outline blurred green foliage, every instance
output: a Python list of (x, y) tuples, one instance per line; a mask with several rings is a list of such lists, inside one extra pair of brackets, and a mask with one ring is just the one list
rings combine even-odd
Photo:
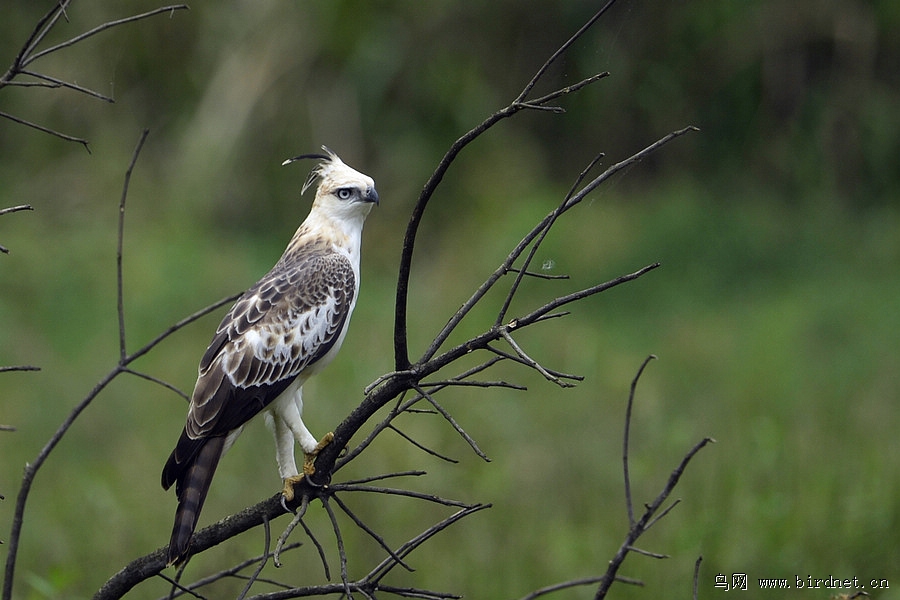
[[(609, 165), (688, 123), (702, 128), (608, 183), (552, 234), (536, 259), (570, 282), (529, 281), (518, 310), (660, 260), (664, 268), (572, 308), (572, 315), (521, 335), (521, 344), (546, 365), (587, 376), (575, 390), (561, 390), (530, 373), (504, 367), (502, 377), (529, 385), (528, 393), (451, 391), (443, 401), (493, 460), (483, 464), (439, 418), (407, 418), (405, 432), (462, 463), (447, 465), (397, 439), (381, 439), (346, 477), (424, 467), (430, 474), (410, 486), (495, 506), (448, 530), (410, 560), (418, 570), (394, 581), (462, 593), (471, 598), (513, 598), (559, 580), (601, 573), (627, 530), (621, 479), (621, 435), (628, 384), (645, 355), (658, 354), (639, 386), (633, 429), (632, 470), (637, 501), (651, 500), (688, 447), (706, 435), (719, 441), (696, 457), (676, 492), (682, 504), (650, 533), (641, 546), (673, 556), (664, 562), (633, 555), (622, 573), (646, 581), (646, 589), (619, 586), (615, 598), (689, 597), (693, 562), (703, 554), (699, 597), (711, 597), (716, 573), (769, 577), (887, 578), (895, 585), (871, 596), (900, 599), (900, 378), (897, 367), (900, 283), (900, 5), (893, 1), (806, 2), (691, 0), (666, 4), (622, 1), (550, 71), (538, 94), (608, 69), (612, 76), (560, 102), (567, 114), (527, 113), (501, 124), (459, 156), (429, 208), (420, 237), (412, 280), (411, 348), (416, 354), (528, 228), (557, 204), (580, 170), (600, 151)], [(306, 172), (281, 160), (326, 144), (376, 180), (383, 200), (364, 232), (363, 293), (341, 358), (308, 387), (307, 423), (318, 433), (334, 426), (361, 397), (362, 387), (390, 368), (393, 288), (407, 214), (430, 171), (453, 140), (514, 97), (540, 64), (598, 8), (587, 1), (458, 3), (375, 1), (194, 3), (189, 10), (110, 30), (35, 63), (35, 69), (112, 95), (115, 105), (60, 89), (4, 88), (0, 110), (91, 141), (91, 152), (3, 119), (0, 123), (0, 207), (29, 202), (36, 211), (0, 217), (0, 242), (12, 251), (0, 257), (0, 365), (37, 364), (43, 372), (1, 374), (0, 421), (18, 430), (0, 433), (0, 531), (7, 532), (21, 471), (72, 408), (117, 361), (115, 262), (117, 205), (125, 169), (141, 129), (152, 130), (133, 177), (125, 225), (125, 298), (128, 347), (134, 351), (182, 316), (251, 284), (276, 258), (309, 205), (297, 196)], [(126, 561), (166, 543), (175, 501), (158, 487), (158, 472), (183, 423), (184, 401), (146, 380), (119, 379), (88, 408), (38, 475), (28, 507), (15, 588), (19, 598), (86, 598)], [(279, 489), (268, 431), (250, 426), (220, 468), (202, 520), (207, 524)], [(189, 391), (200, 356), (221, 312), (175, 335), (135, 367)], [(432, 509), (398, 500), (352, 498), (350, 504), (392, 543), (402, 542), (436, 517)], [(58, 43), (103, 22), (159, 6), (141, 0), (125, 3), (74, 3), (46, 43)], [(17, 0), (0, 7), (0, 60), (9, 63), (49, 3)], [(191, 562), (194, 573), (225, 567), (263, 547), (256, 531)], [(322, 581), (315, 552), (308, 543), (285, 562), (299, 584)], [(359, 568), (379, 559), (381, 551), (348, 524), (345, 534)], [(322, 540), (331, 540), (325, 515), (315, 509), (310, 520)], [(827, 598), (841, 590), (791, 590), (789, 598)], [(154, 599), (167, 589), (161, 581), (133, 594)], [(474, 333), (492, 321), (486, 310), (464, 328)], [(593, 597), (584, 589), (563, 597)]]

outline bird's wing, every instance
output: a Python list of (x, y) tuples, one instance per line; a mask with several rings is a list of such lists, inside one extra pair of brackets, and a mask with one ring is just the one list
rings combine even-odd
[(337, 252), (301, 252), (277, 266), (239, 299), (223, 320), (200, 365), (200, 373), (193, 395), (185, 431), (193, 438), (225, 434), (246, 422), (278, 396), (306, 368), (325, 356), (338, 340), (348, 318), (354, 294), (355, 279), (350, 260)]
[(240, 297), (222, 321), (200, 364), (199, 373), (184, 430), (163, 471), (162, 484), (166, 489), (176, 481), (207, 438), (226, 435), (248, 421), (282, 393), (306, 368), (324, 357), (339, 339), (349, 315), (355, 291), (355, 274), (347, 256), (330, 251), (330, 246), (317, 244), (299, 248), (282, 258), (270, 272)]

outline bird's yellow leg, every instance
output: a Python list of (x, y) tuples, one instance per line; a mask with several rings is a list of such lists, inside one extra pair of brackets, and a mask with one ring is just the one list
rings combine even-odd
[(288, 477), (283, 480), (284, 486), (282, 492), (283, 500), (287, 502), (293, 501), (294, 497), (294, 485), (300, 482), (305, 478), (315, 473), (315, 469), (314, 462), (316, 457), (321, 450), (331, 443), (334, 437), (333, 432), (328, 432), (310, 453), (304, 453), (304, 459), (302, 473), (294, 476)]

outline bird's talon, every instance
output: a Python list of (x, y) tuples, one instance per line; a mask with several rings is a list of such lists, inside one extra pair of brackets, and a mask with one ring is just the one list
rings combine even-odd
[(323, 488), (327, 485), (325, 484), (321, 484), (314, 482), (311, 476), (311, 474), (307, 475), (305, 475), (305, 479), (308, 484), (312, 487), (317, 488)]
[(283, 480), (282, 503), (286, 508), (286, 502), (291, 502), (295, 499), (294, 485), (300, 482), (304, 479), (305, 475), (297, 475), (288, 477)]

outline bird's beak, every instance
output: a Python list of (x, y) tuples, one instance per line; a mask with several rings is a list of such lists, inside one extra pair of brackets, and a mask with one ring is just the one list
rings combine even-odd
[(366, 192), (364, 199), (365, 201), (373, 203), (377, 206), (379, 203), (379, 197), (377, 192), (374, 187), (369, 187)]

